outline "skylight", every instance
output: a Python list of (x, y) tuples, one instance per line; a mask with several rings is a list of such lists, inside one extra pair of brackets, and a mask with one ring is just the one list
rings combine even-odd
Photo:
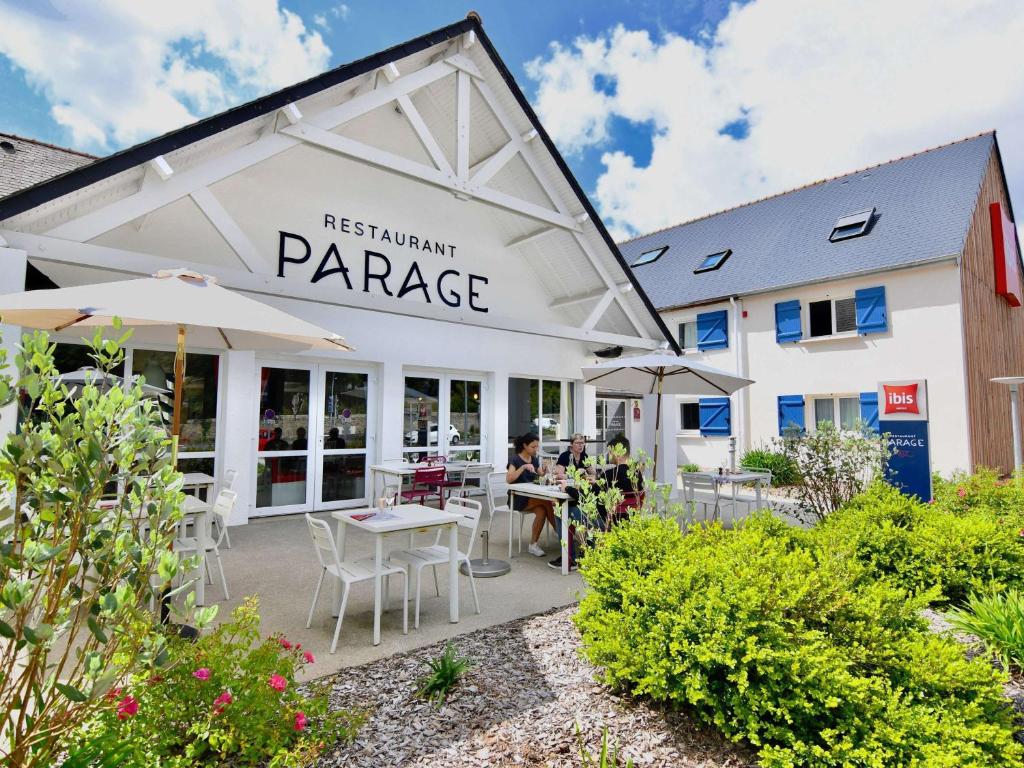
[(631, 264), (631, 267), (636, 267), (652, 263), (655, 261), (668, 250), (668, 246), (663, 246), (658, 248), (653, 249), (642, 252), (638, 258)]
[(706, 256), (698, 267), (694, 271), (695, 274), (711, 271), (719, 269), (732, 253), (731, 249), (727, 249)]
[(871, 223), (875, 209), (872, 208), (844, 216), (838, 219), (829, 237), (830, 242), (835, 242), (860, 236), (866, 234)]

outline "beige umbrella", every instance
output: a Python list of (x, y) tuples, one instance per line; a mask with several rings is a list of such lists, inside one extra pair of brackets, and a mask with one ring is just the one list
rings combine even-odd
[(202, 348), (293, 351), (316, 349), (352, 351), (342, 337), (277, 309), (217, 285), (215, 278), (184, 270), (162, 270), (152, 277), (49, 290), (40, 290), (0, 296), (0, 316), (5, 323), (59, 332), (71, 328), (109, 327), (117, 317), (133, 332), (133, 340), (144, 343), (174, 343), (176, 347), (174, 400), (172, 434), (176, 439), (180, 433), (186, 340)]

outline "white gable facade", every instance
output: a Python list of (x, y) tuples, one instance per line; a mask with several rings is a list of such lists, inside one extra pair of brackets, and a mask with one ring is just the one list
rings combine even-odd
[[(214, 276), (224, 285), (341, 334), (356, 351), (331, 355), (189, 349), (182, 467), (217, 474), (238, 470), (236, 524), (255, 516), (364, 505), (374, 496), (368, 467), (383, 461), (440, 453), (504, 465), (512, 436), (528, 430), (542, 432), (545, 450), (554, 452), (572, 431), (595, 432), (595, 392), (582, 384), (580, 368), (600, 350), (622, 347), (626, 353), (669, 346), (663, 326), (475, 20), (471, 19), (103, 160), (0, 201), (0, 291), (16, 292), (35, 269), (61, 287), (137, 277), (180, 266)], [(159, 379), (169, 353), (136, 335), (126, 364), (131, 371)], [(4, 327), (4, 343), (13, 344), (19, 329)], [(60, 338), (73, 345), (80, 333)]]

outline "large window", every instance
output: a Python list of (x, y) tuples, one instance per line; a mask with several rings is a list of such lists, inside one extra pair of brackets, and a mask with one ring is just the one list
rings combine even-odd
[(404, 457), (410, 460), (418, 460), (430, 454), (441, 454), (453, 459), (479, 459), (483, 447), (482, 420), (483, 381), (456, 374), (440, 374), (435, 376), (421, 375), (406, 376), (403, 424)]
[(818, 301), (809, 302), (809, 336), (813, 338), (853, 332), (857, 331), (856, 307), (855, 298), (850, 297), (835, 300), (829, 299)]
[(859, 396), (824, 396), (822, 397), (812, 397), (811, 402), (813, 417), (813, 423), (815, 427), (822, 422), (828, 422), (844, 430), (854, 430), (860, 417), (860, 403)]
[(568, 437), (575, 431), (574, 409), (575, 401), (575, 382), (516, 378), (509, 378), (508, 418), (509, 442), (510, 449), (515, 437), (530, 432), (540, 437), (543, 450), (548, 453), (557, 453), (565, 449)]
[[(216, 451), (219, 356), (199, 353), (186, 353), (182, 400), (182, 421), (179, 450), (183, 454), (207, 453), (212, 455)], [(136, 349), (132, 351), (132, 374), (144, 376), (147, 384), (167, 390), (167, 394), (160, 397), (169, 424), (172, 417), (174, 394), (177, 383), (174, 379), (174, 352)]]

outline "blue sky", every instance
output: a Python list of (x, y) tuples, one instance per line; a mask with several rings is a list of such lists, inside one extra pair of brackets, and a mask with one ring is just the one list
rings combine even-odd
[(993, 128), (998, 130), (1013, 193), (1024, 181), (1024, 72), (1013, 55), (1024, 32), (1024, 4), (1010, 0), (802, 0), (586, 2), (582, 0), (438, 2), (287, 0), (90, 0), (0, 0), (6, 30), (0, 37), (0, 130), (104, 154), (333, 67), (375, 52), (461, 18), (472, 7), (605, 220), (621, 238)]

